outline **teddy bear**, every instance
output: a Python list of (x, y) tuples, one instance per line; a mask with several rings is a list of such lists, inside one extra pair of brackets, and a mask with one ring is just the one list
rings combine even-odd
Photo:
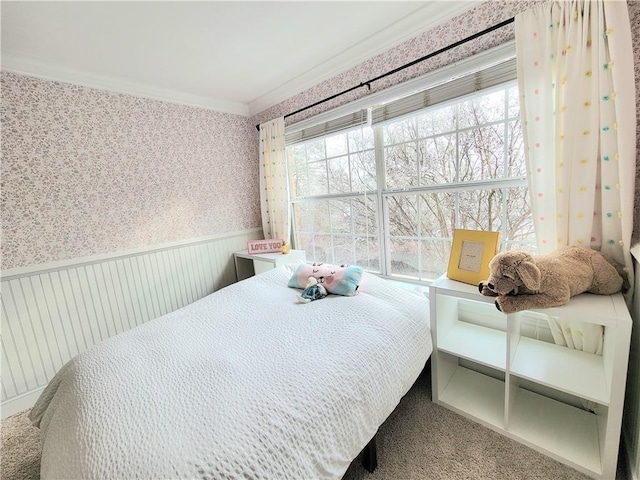
[(314, 277), (310, 276), (308, 278), (304, 289), (298, 298), (298, 303), (308, 303), (312, 301), (321, 299), (326, 297), (328, 293), (325, 287)]
[(610, 295), (622, 290), (624, 282), (620, 268), (615, 266), (600, 252), (586, 247), (569, 246), (558, 249), (550, 254), (533, 256), (526, 252), (515, 250), (502, 252), (496, 255), (489, 263), (490, 275), (488, 279), (479, 283), (480, 294), (497, 297), (494, 303), (499, 310), (507, 314), (525, 310), (559, 306), (567, 303), (571, 297), (586, 292), (604, 295)]

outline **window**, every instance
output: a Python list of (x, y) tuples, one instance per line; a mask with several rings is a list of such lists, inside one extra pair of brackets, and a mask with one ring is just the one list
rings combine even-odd
[(372, 128), (359, 127), (288, 147), (287, 152), (291, 178), (293, 206), (294, 240), (296, 247), (307, 251), (307, 257), (322, 262), (357, 264), (370, 271), (380, 272), (380, 230), (379, 195), (377, 189), (376, 160)]
[[(370, 110), (372, 127), (364, 122), (365, 112), (337, 122), (342, 126), (337, 132), (325, 123), (323, 132), (306, 132), (309, 139), (300, 139), (286, 148), (290, 169), (295, 246), (307, 250), (307, 258), (323, 262), (357, 264), (370, 271), (413, 281), (432, 281), (446, 271), (454, 228), (501, 231), (502, 249), (518, 248), (534, 251), (535, 237), (529, 202), (514, 62), (510, 62), (454, 81)], [(486, 86), (478, 92), (461, 94), (460, 84), (466, 82), (473, 91), (477, 88), (479, 73)]]

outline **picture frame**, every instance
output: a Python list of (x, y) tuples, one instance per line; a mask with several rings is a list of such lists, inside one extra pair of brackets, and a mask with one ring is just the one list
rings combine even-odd
[(452, 247), (446, 276), (450, 279), (477, 286), (481, 281), (487, 279), (489, 275), (489, 262), (495, 256), (498, 251), (500, 242), (500, 232), (460, 229), (455, 229), (454, 231)]

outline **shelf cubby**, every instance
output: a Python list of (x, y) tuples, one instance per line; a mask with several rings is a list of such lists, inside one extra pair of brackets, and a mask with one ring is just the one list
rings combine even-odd
[(480, 326), (464, 322), (455, 322), (443, 340), (439, 344), (442, 351), (470, 360), (475, 361), (481, 364), (504, 371), (506, 366), (506, 333)]
[(609, 391), (605, 377), (604, 361), (602, 356), (575, 350), (566, 347), (539, 341), (530, 338), (520, 337), (510, 367), (510, 373), (555, 389), (607, 406), (609, 402)]
[(487, 426), (504, 428), (504, 382), (491, 376), (486, 375), (458, 365), (454, 370), (452, 375), (439, 397), (440, 403), (446, 405), (451, 409), (463, 415), (480, 421)]
[(513, 438), (517, 438), (533, 448), (590, 475), (598, 476), (602, 473), (597, 414), (586, 411), (523, 389), (519, 388), (514, 402), (509, 414), (509, 421), (507, 430)]

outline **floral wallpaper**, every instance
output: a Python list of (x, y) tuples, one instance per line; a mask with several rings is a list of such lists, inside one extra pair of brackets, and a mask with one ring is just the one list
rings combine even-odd
[(261, 226), (258, 178), (258, 155), (255, 126), (245, 117), (2, 72), (1, 78), (2, 167), (1, 190), (2, 226), (2, 269), (18, 267), (135, 248), (253, 228)]
[[(258, 135), (254, 125), (284, 115), (396, 68), (509, 18), (545, 0), (492, 0), (481, 4), (463, 14), (268, 109), (249, 119), (239, 116), (6, 73), (1, 73), (2, 103), (2, 189), (0, 195), (2, 214), (2, 269), (30, 265), (260, 227), (261, 223), (258, 184)], [(379, 91), (515, 38), (512, 24), (371, 84), (371, 92)], [(640, 127), (640, 1), (628, 0), (632, 28), (638, 119)], [(287, 119), (290, 124), (370, 94), (364, 87)], [(637, 166), (634, 239), (640, 239), (640, 162)]]
[[(499, 23), (546, 0), (490, 0), (417, 37), (403, 43), (341, 74), (323, 82), (256, 115), (253, 120), (255, 125), (292, 112), (385, 73)], [(510, 24), (413, 66), (371, 84), (371, 91), (361, 88), (293, 116), (286, 118), (286, 123), (290, 125), (365, 96), (438, 69), (446, 65), (514, 39), (514, 25)], [(637, 125), (640, 129), (640, 0), (627, 0), (632, 34), (636, 88)], [(640, 242), (640, 160), (636, 166), (636, 181), (634, 239)], [(636, 137), (638, 157), (640, 159), (640, 135)]]

